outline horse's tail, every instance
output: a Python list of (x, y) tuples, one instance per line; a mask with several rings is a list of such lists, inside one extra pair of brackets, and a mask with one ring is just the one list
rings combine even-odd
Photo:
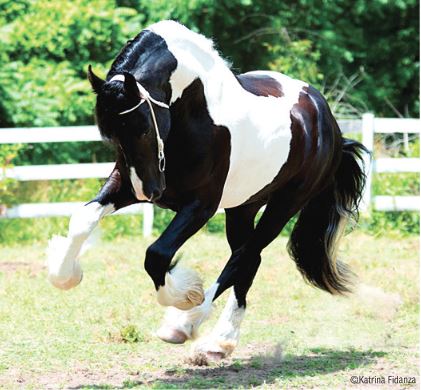
[(290, 238), (288, 249), (298, 268), (306, 280), (313, 285), (333, 294), (343, 294), (351, 291), (352, 279), (353, 274), (346, 265), (336, 259), (336, 248), (338, 241), (342, 234), (348, 217), (358, 219), (358, 206), (360, 202), (365, 181), (365, 176), (363, 168), (363, 154), (369, 151), (362, 145), (355, 141), (344, 138), (342, 142), (342, 159), (334, 178), (334, 182), (310, 201), (301, 211)]

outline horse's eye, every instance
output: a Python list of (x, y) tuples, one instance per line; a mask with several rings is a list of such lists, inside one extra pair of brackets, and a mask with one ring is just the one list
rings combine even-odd
[(149, 134), (151, 129), (149, 128), (146, 128), (144, 131), (143, 129), (142, 136), (145, 136)]

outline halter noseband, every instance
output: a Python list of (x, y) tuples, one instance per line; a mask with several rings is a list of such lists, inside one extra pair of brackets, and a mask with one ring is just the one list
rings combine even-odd
[[(160, 172), (165, 172), (165, 163), (166, 165), (164, 150), (164, 143), (161, 137), (160, 138), (159, 130), (155, 114), (152, 103), (164, 108), (169, 109), (168, 105), (162, 102), (158, 101), (151, 97), (149, 93), (140, 83), (136, 81), (137, 86), (141, 97), (141, 99), (139, 103), (133, 107), (127, 110), (120, 112), (119, 115), (123, 115), (129, 113), (133, 111), (146, 101), (150, 109), (156, 135), (157, 142), (158, 148), (158, 167)], [(125, 76), (120, 74), (119, 74), (112, 77), (109, 81), (125, 81)]]

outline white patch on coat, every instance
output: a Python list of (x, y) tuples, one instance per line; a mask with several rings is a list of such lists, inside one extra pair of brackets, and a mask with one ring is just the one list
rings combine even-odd
[(67, 237), (57, 236), (53, 236), (48, 245), (47, 251), (47, 256), (48, 278), (55, 287), (62, 289), (69, 289), (79, 284), (82, 278), (82, 271), (78, 259), (78, 257), (86, 240), (99, 221), (102, 217), (115, 211), (114, 205), (110, 204), (104, 206), (97, 202), (92, 202), (78, 209), (72, 216), (70, 220), (68, 235)]
[(157, 332), (157, 336), (165, 340), (167, 335), (171, 335), (174, 331), (180, 331), (186, 335), (187, 339), (193, 339), (197, 337), (198, 330), (201, 324), (209, 318), (211, 314), (213, 306), (213, 299), (220, 283), (214, 283), (210, 288), (206, 290), (205, 298), (202, 304), (189, 310), (180, 310), (174, 307), (170, 307), (167, 309), (163, 324)]
[(196, 352), (214, 353), (221, 354), (223, 358), (229, 356), (233, 351), (239, 342), (241, 324), (245, 313), (245, 307), (239, 307), (233, 288), (221, 315), (218, 320), (217, 324), (209, 335), (202, 338), (193, 346)]
[(130, 170), (130, 177), (131, 183), (137, 199), (142, 201), (143, 200), (149, 200), (146, 196), (143, 191), (143, 183), (141, 179), (138, 176), (134, 167), (130, 167), (129, 172)]
[(165, 286), (160, 286), (157, 292), (157, 299), (160, 304), (164, 306), (173, 306), (182, 310), (187, 310), (203, 303), (204, 299), (203, 282), (198, 273), (191, 269), (184, 268), (176, 265), (171, 271), (167, 272), (165, 276)]
[(179, 98), (184, 90), (195, 79), (199, 77), (202, 82), (210, 116), (215, 124), (227, 127), (231, 136), (230, 166), (219, 207), (226, 208), (234, 207), (243, 203), (267, 185), (271, 183), (287, 160), (290, 151), (291, 131), (290, 109), (298, 102), (300, 92), (307, 84), (277, 72), (263, 71), (251, 72), (247, 74), (263, 74), (274, 78), (282, 85), (283, 97), (257, 96), (245, 90), (237, 80), (226, 63), (213, 47), (212, 41), (199, 34), (195, 33), (175, 21), (161, 21), (147, 28), (159, 35), (166, 41), (168, 48), (177, 60), (178, 64), (170, 79), (172, 90), (172, 102)]

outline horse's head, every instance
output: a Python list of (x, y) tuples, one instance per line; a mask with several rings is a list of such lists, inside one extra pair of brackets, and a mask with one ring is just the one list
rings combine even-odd
[[(161, 101), (165, 99), (165, 93), (159, 90), (147, 91), (136, 80), (132, 74), (126, 73), (112, 77), (107, 81), (101, 79), (93, 73), (89, 66), (88, 77), (94, 91), (97, 95), (96, 113), (97, 121), (102, 136), (111, 141), (120, 151), (125, 161), (135, 195), (140, 200), (158, 200), (165, 189), (165, 159), (163, 147), (163, 142), (168, 136), (170, 125), (170, 114), (167, 106)], [(148, 95), (150, 91), (157, 100)]]

